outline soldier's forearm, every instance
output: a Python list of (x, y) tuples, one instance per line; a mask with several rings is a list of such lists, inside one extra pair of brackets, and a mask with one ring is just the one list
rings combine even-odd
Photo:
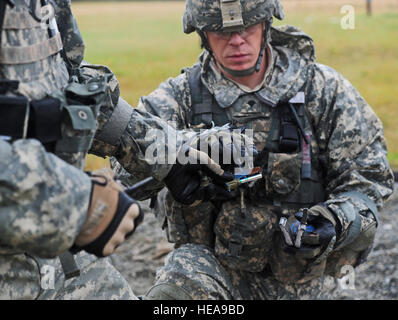
[(16, 141), (12, 145), (0, 140), (0, 162), (2, 169), (0, 173), (0, 243), (7, 246), (0, 249), (12, 252), (19, 251), (24, 251), (45, 257), (54, 256), (70, 248), (86, 217), (91, 189), (91, 182), (88, 176), (83, 172), (61, 160), (52, 154), (46, 152), (38, 141), (30, 139)]

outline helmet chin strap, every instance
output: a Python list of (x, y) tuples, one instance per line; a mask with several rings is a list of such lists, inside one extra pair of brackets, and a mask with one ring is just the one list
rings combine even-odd
[(231, 75), (235, 77), (243, 77), (251, 75), (255, 72), (259, 72), (260, 70), (265, 51), (265, 40), (263, 44), (261, 47), (257, 61), (253, 67), (243, 70), (234, 70), (226, 67), (220, 63), (218, 63), (224, 71)]

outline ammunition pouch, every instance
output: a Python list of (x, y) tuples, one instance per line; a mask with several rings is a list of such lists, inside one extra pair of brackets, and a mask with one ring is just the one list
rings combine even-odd
[(214, 230), (216, 236), (215, 241), (215, 254), (221, 263), (225, 266), (232, 269), (253, 272), (259, 272), (263, 270), (268, 262), (270, 253), (272, 247), (273, 235), (277, 226), (277, 212), (276, 208), (270, 205), (256, 203), (255, 206), (248, 202), (243, 209), (239, 200), (225, 202), (223, 205), (215, 223)]

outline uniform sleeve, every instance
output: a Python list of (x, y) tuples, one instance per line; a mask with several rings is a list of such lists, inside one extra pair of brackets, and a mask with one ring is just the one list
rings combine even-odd
[(71, 10), (71, 0), (54, 0), (55, 8), (55, 16), (57, 24), (61, 37), (67, 58), (74, 68), (75, 67), (79, 66), (83, 60), (85, 47), (84, 43), (75, 18)]
[[(393, 174), (388, 163), (386, 145), (382, 124), (371, 108), (364, 99), (351, 84), (333, 69), (322, 65), (317, 65), (314, 69), (314, 77), (307, 89), (310, 98), (308, 105), (313, 118), (314, 128), (320, 151), (320, 159), (326, 172), (326, 188), (328, 196), (327, 204), (337, 217), (342, 227), (342, 238), (353, 232), (354, 221), (359, 221), (365, 217), (377, 220), (377, 211), (381, 209), (386, 199), (393, 193)], [(351, 234), (350, 239), (356, 238)]]
[[(179, 97), (175, 94), (177, 86), (181, 86), (182, 77), (175, 79), (170, 79), (164, 83), (156, 90), (148, 96), (140, 98), (138, 108), (133, 108), (120, 98), (116, 106), (109, 105), (101, 107), (99, 130), (96, 135), (90, 152), (99, 156), (113, 156), (130, 175), (129, 184), (139, 181), (149, 176), (153, 176), (159, 183), (152, 188), (157, 191), (164, 185), (160, 182), (167, 175), (175, 161), (176, 153), (190, 134), (190, 130), (185, 130), (185, 117)], [(116, 137), (110, 137), (121, 128), (125, 128)], [(126, 123), (117, 119), (129, 119)]]
[(26, 252), (45, 258), (50, 258), (58, 255), (71, 247), (85, 220), (88, 208), (91, 190), (91, 181), (85, 173), (69, 165), (52, 154), (46, 152), (39, 142), (31, 139), (15, 141), (12, 145), (0, 139), (0, 252), (5, 253)]

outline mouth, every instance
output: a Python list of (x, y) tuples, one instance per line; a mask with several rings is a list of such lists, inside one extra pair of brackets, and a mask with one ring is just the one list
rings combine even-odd
[(242, 53), (235, 53), (237, 54), (233, 54), (227, 55), (227, 58), (239, 58), (248, 56), (248, 54)]
[(231, 54), (226, 56), (226, 59), (232, 62), (237, 62), (246, 61), (248, 59), (249, 55), (250, 54), (239, 53), (235, 53), (237, 54)]

